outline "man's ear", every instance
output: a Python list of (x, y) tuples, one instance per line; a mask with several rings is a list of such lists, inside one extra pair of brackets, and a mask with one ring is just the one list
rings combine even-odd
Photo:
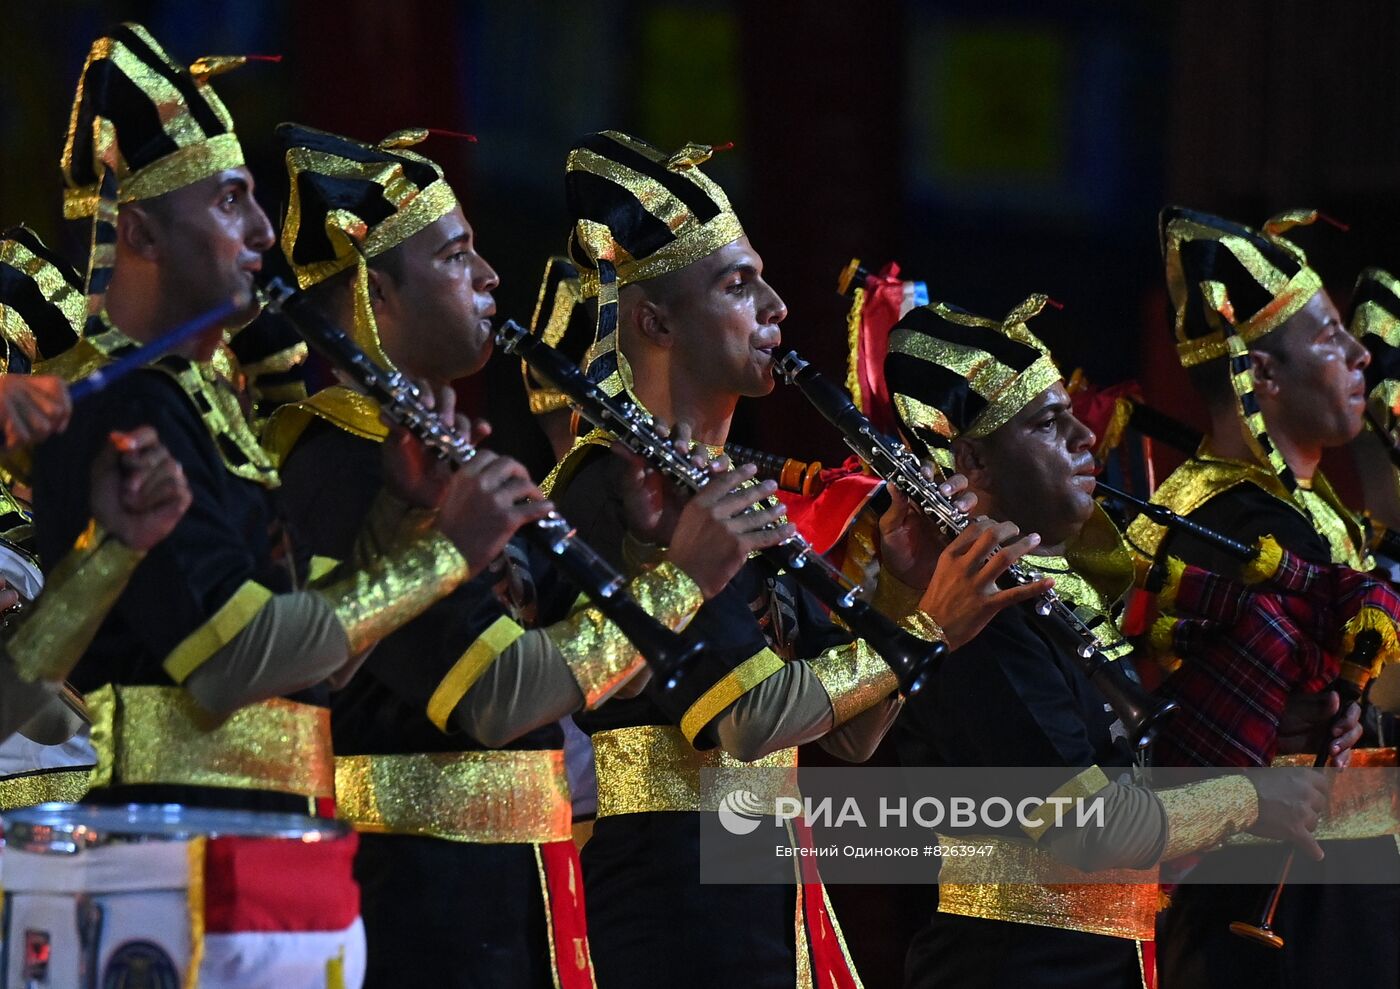
[(1278, 357), (1262, 350), (1249, 350), (1254, 391), (1258, 394), (1271, 398), (1277, 398), (1279, 393), (1278, 374)]
[(386, 308), (393, 305), (396, 299), (396, 292), (397, 286), (391, 278), (372, 267), (367, 267), (367, 278), (368, 292), (372, 309), (377, 317), (381, 315)]
[(953, 440), (951, 448), (956, 472), (966, 476), (970, 486), (981, 489), (985, 487), (987, 468), (984, 451), (979, 441), (962, 438)]
[(118, 244), (126, 251), (151, 262), (158, 260), (160, 240), (160, 231), (153, 216), (138, 204), (126, 204), (119, 209), (116, 224)]
[(674, 336), (668, 326), (664, 306), (650, 299), (641, 298), (633, 308), (633, 324), (640, 335), (653, 345), (662, 348), (670, 348), (674, 342)]

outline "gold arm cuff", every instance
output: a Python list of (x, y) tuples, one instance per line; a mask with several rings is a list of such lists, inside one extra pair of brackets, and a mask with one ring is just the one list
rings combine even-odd
[(1259, 812), (1257, 791), (1245, 776), (1235, 775), (1206, 780), (1177, 787), (1154, 791), (1166, 812), (1167, 824), (1167, 838), (1160, 860), (1167, 861), (1189, 853), (1215, 847), (1233, 834), (1241, 832), (1255, 823)]
[(765, 804), (772, 797), (796, 794), (797, 748), (782, 749), (751, 763), (743, 763), (719, 749), (698, 752), (674, 726), (638, 726), (595, 733), (592, 737), (598, 781), (598, 817), (635, 813), (717, 810), (723, 787), (708, 788), (702, 801), (701, 769), (733, 770), (781, 768), (793, 771), (782, 775), (782, 785), (775, 785), (778, 774), (754, 773), (742, 775), (745, 787), (756, 792)]
[(682, 716), (680, 730), (686, 741), (693, 744), (696, 738), (706, 726), (743, 695), (779, 671), (785, 661), (770, 649), (765, 647), (758, 653), (741, 663), (703, 693)]
[(835, 726), (839, 726), (872, 707), (899, 689), (898, 679), (885, 661), (862, 639), (849, 644), (829, 649), (807, 663), (807, 667), (825, 690), (833, 711)]
[(921, 592), (907, 585), (882, 565), (879, 570), (871, 605), (881, 612), (894, 619), (901, 619), (918, 611), (918, 607), (922, 596)]
[(363, 832), (426, 835), (451, 841), (481, 843), (542, 843), (569, 839), (572, 832), (572, 810), (562, 750), (490, 750), (452, 753), (337, 756), (335, 762), (337, 814)]
[(1035, 812), (1027, 815), (1028, 819), (1034, 823), (1022, 823), (1021, 827), (1033, 842), (1038, 842), (1044, 834), (1056, 821), (1056, 804), (1050, 802), (1063, 798), (1074, 800), (1086, 799), (1108, 786), (1110, 781), (1102, 769), (1096, 765), (1083, 770), (1050, 794), (1045, 803)]
[(176, 683), (182, 683), (197, 669), (242, 632), (273, 596), (270, 590), (253, 581), (246, 581), (208, 620), (177, 645), (163, 662), (163, 667)]
[[(1000, 836), (984, 835), (951, 837), (937, 836), (943, 852), (939, 877), (939, 912), (983, 919), (1026, 924), (1138, 940), (1152, 940), (1160, 898), (1155, 870), (1105, 870), (1088, 874), (1053, 859), (1044, 849)], [(990, 854), (961, 854), (948, 851), (962, 846), (980, 850), (990, 845)], [(1007, 876), (1026, 877), (1018, 882), (1005, 882)]]
[(656, 566), (632, 579), (628, 589), (640, 606), (658, 621), (677, 632), (685, 627), (704, 603), (703, 592), (687, 573), (668, 561), (660, 561)]
[(40, 680), (59, 681), (65, 679), (85, 652), (109, 612), (119, 598), (144, 554), (132, 549), (104, 530), (94, 518), (75, 542), (73, 548), (50, 573), (33, 611), (21, 619), (5, 647), (20, 677), (28, 681)]
[(77, 803), (87, 793), (92, 767), (82, 767), (32, 773), (0, 779), (0, 811), (13, 810), (50, 802)]
[(458, 704), (480, 677), (509, 646), (525, 634), (525, 630), (510, 618), (502, 615), (482, 632), (449, 670), (430, 697), (426, 709), (429, 720), (440, 730), (446, 732), (448, 719)]
[(419, 615), (430, 606), (460, 585), (469, 576), (466, 561), (450, 540), (439, 532), (433, 531), (403, 545), (320, 591), (329, 601), (347, 636), (350, 655), (356, 655)]
[[(1400, 790), (1395, 771), (1398, 764), (1396, 747), (1353, 749), (1348, 770), (1334, 775), (1328, 809), (1313, 835), (1319, 840), (1354, 840), (1400, 834)], [(1273, 766), (1307, 767), (1312, 765), (1314, 755), (1303, 753), (1278, 756), (1272, 762)], [(1227, 840), (1227, 845), (1279, 844), (1274, 840), (1240, 832)], [(1374, 772), (1359, 772), (1355, 770), (1381, 770)]]
[(91, 740), (99, 758), (92, 775), (92, 786), (152, 784), (184, 785), (277, 791), (314, 798), (333, 796), (334, 780), (329, 709), (280, 699), (268, 700), (239, 709), (223, 723), (210, 728), (209, 717), (182, 688), (109, 685), (85, 695), (92, 717)]
[(438, 511), (414, 507), (384, 490), (376, 496), (356, 538), (350, 560), (352, 567), (363, 568), (370, 566), (377, 557), (389, 554), (393, 549), (430, 534), (438, 517)]
[[(593, 709), (609, 697), (636, 672), (644, 660), (633, 643), (596, 607), (588, 607), (547, 628), (545, 633), (557, 648), (584, 696), (586, 709)], [(630, 592), (640, 606), (660, 623), (672, 629), (683, 628), (703, 603), (703, 595), (688, 575), (668, 562), (632, 579)]]

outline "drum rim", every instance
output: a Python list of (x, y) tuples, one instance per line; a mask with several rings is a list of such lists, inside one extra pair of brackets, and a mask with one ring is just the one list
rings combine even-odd
[(151, 841), (178, 841), (196, 838), (240, 837), (300, 841), (309, 843), (342, 838), (350, 832), (346, 822), (291, 813), (190, 807), (179, 804), (90, 805), (62, 803), (47, 803), (7, 812), (2, 815), (5, 845), (12, 849), (41, 852), (71, 853), (99, 845)]

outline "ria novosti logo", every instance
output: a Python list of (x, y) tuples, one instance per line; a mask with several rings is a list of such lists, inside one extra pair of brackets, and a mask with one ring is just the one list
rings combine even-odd
[(746, 789), (735, 789), (726, 794), (719, 803), (717, 811), (721, 823), (728, 832), (737, 836), (748, 835), (758, 828), (763, 818), (772, 812), (771, 807), (766, 805), (755, 793)]
[(775, 826), (782, 827), (797, 819), (808, 826), (837, 829), (848, 826), (859, 828), (917, 827), (931, 831), (943, 826), (963, 830), (974, 828), (996, 831), (1015, 823), (1024, 828), (1062, 827), (1068, 823), (1073, 809), (1074, 827), (1105, 827), (1105, 805), (1102, 796), (1076, 797), (1053, 795), (1047, 798), (1032, 796), (1015, 802), (1001, 795), (979, 799), (964, 795), (918, 797), (880, 795), (872, 808), (855, 798), (781, 796), (765, 801), (749, 789), (737, 788), (726, 793), (717, 806), (717, 814), (725, 830), (738, 837), (756, 832), (763, 819), (771, 817)]

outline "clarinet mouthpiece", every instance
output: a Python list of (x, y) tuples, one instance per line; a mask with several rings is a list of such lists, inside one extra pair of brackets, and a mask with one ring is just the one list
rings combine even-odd
[(795, 350), (790, 349), (779, 358), (772, 363), (774, 374), (779, 377), (787, 384), (792, 385), (801, 371), (808, 367), (809, 363), (798, 356)]
[(514, 353), (520, 342), (530, 333), (513, 320), (507, 319), (495, 330), (496, 343), (505, 353)]

